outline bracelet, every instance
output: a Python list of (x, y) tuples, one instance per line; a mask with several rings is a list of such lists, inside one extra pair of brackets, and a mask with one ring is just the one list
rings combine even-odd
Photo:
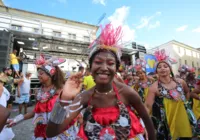
[(21, 115), (17, 115), (13, 120), (14, 123), (16, 124), (24, 120), (24, 115), (20, 114)]
[(53, 109), (51, 113), (50, 120), (52, 122), (56, 124), (62, 124), (64, 121), (66, 117), (67, 113), (67, 111), (61, 106), (59, 102), (56, 102)]
[(67, 101), (65, 100), (57, 100), (61, 103), (71, 104), (72, 102), (72, 100)]
[(74, 100), (65, 101), (67, 100), (62, 100), (61, 97), (63, 93), (63, 92), (62, 90), (59, 96), (58, 101), (61, 103), (63, 103), (67, 105), (71, 104), (73, 101)]

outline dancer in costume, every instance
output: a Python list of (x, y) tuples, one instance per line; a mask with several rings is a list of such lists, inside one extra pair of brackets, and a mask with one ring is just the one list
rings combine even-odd
[(191, 98), (193, 98), (193, 106), (192, 108), (196, 118), (197, 118), (197, 126), (196, 131), (195, 131), (198, 138), (200, 138), (200, 75), (198, 75), (198, 77), (196, 79), (196, 84), (194, 89), (191, 93)]
[[(170, 63), (174, 64), (176, 61), (170, 58), (166, 55), (165, 50), (160, 50), (162, 51), (156, 51), (155, 54), (156, 57), (158, 62), (156, 66), (156, 71), (158, 75), (158, 81), (154, 82), (154, 84), (149, 88), (149, 92), (147, 96), (146, 101), (145, 103), (150, 112), (152, 108), (153, 102), (154, 104), (152, 114), (157, 120), (157, 124), (156, 128), (157, 132), (157, 139), (160, 140), (176, 140), (180, 138), (186, 138), (190, 139), (193, 136), (191, 124), (195, 125), (196, 121), (191, 110), (188, 107), (186, 103), (186, 99), (189, 99), (189, 90), (185, 81), (181, 79), (175, 79), (174, 76)], [(190, 114), (190, 116), (187, 115)]]
[(197, 75), (199, 76), (195, 79), (197, 80), (196, 85), (194, 89), (191, 93), (191, 97), (193, 98), (193, 111), (197, 119), (200, 119), (200, 75)]
[[(33, 123), (35, 126), (34, 135), (32, 139), (35, 140), (44, 140), (48, 139), (46, 136), (46, 126), (55, 103), (57, 98), (63, 87), (64, 83), (64, 75), (58, 66), (58, 64), (60, 64), (64, 62), (66, 60), (62, 59), (52, 58), (48, 60), (45, 60), (44, 56), (41, 55), (40, 59), (36, 60), (36, 64), (38, 68), (38, 77), (42, 85), (37, 94), (37, 102), (35, 106), (33, 111), (24, 115), (21, 114), (17, 116), (13, 119), (9, 121), (9, 125), (12, 126), (22, 121), (33, 118)], [(61, 134), (51, 139), (55, 140), (64, 137), (66, 132), (63, 131), (63, 134)], [(63, 140), (67, 139), (67, 137), (66, 136)]]
[[(195, 75), (195, 69), (186, 65), (182, 65), (179, 69), (180, 75), (182, 75), (182, 77), (186, 78), (182, 80), (185, 80), (190, 91), (191, 93), (195, 87), (196, 82)], [(189, 102), (192, 109), (193, 103), (193, 99), (191, 98), (190, 97)]]
[(114, 77), (119, 66), (120, 60), (120, 51), (118, 48), (118, 42), (121, 37), (121, 27), (114, 29), (111, 24), (107, 24), (100, 35), (100, 36), (92, 45), (89, 57), (89, 62), (90, 68), (96, 84), (93, 88), (80, 94), (74, 98), (75, 95), (79, 92), (81, 88), (80, 81), (81, 74), (76, 74), (68, 79), (64, 87), (63, 92), (60, 97), (53, 110), (50, 121), (47, 127), (47, 136), (52, 137), (58, 134), (63, 131), (65, 127), (69, 125), (72, 120), (82, 111), (80, 110), (86, 109), (83, 115), (83, 123), (78, 134), (77, 139), (90, 140), (98, 139), (103, 140), (107, 139), (112, 140), (132, 139), (137, 138), (141, 140), (144, 139), (142, 135), (144, 131), (138, 119), (135, 115), (130, 109), (130, 105), (133, 106), (144, 121), (149, 135), (149, 140), (155, 140), (155, 135), (153, 125), (140, 98), (136, 92), (128, 86), (117, 81), (113, 82)]
[(179, 74), (179, 78), (184, 79), (182, 80), (186, 80), (187, 71), (189, 67), (186, 65), (181, 65), (178, 70)]
[(196, 82), (195, 75), (195, 69), (186, 65), (182, 65), (179, 69), (179, 71), (181, 79), (185, 80), (191, 92), (193, 90)]
[(134, 88), (139, 94), (143, 102), (144, 102), (147, 96), (149, 87), (154, 81), (155, 80), (149, 77), (147, 77), (146, 72), (146, 62), (144, 60), (138, 59), (137, 58), (136, 63), (134, 67), (136, 71), (136, 75), (139, 77), (139, 81), (135, 84)]

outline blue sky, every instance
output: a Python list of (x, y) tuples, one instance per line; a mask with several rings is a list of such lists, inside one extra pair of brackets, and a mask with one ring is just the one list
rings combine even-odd
[(74, 20), (91, 24), (97, 24), (98, 20), (104, 12), (106, 16), (102, 22), (105, 23), (110, 21), (117, 25), (123, 24), (124, 29), (124, 36), (123, 40), (126, 41), (132, 40), (144, 45), (149, 48), (157, 46), (167, 42), (174, 39), (178, 41), (189, 45), (193, 47), (200, 48), (200, 0), (32, 0), (34, 1), (26, 0), (3, 0), (6, 5), (10, 7), (16, 8), (39, 13)]

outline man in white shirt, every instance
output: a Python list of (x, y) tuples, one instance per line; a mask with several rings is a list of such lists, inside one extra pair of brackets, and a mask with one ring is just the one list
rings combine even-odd
[(24, 103), (24, 114), (28, 113), (27, 112), (27, 104), (29, 103), (30, 95), (30, 89), (31, 81), (30, 76), (31, 78), (31, 72), (27, 71), (24, 77), (23, 76), (23, 81), (18, 84), (18, 92), (17, 96), (19, 97), (18, 101), (19, 107), (19, 114), (21, 114), (23, 105)]

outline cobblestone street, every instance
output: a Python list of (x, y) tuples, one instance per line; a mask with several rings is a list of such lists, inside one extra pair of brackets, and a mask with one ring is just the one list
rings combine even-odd
[[(15, 136), (13, 140), (31, 140), (31, 138), (33, 134), (34, 129), (34, 125), (32, 123), (32, 119), (26, 121), (24, 121), (16, 126), (13, 127), (13, 129)], [(18, 115), (18, 110), (16, 110), (18, 106), (15, 106), (13, 107), (15, 111), (12, 111), (11, 116), (11, 118), (17, 115)], [(30, 106), (32, 107), (28, 107), (28, 112), (32, 111), (34, 106)]]

